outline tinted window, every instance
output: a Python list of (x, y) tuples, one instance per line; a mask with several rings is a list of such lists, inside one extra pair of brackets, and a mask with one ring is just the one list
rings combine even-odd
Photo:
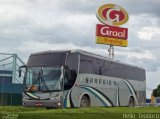
[(76, 80), (77, 75), (76, 72), (69, 70), (65, 70), (64, 83), (64, 90), (68, 90), (72, 88)]
[(77, 72), (78, 70), (78, 54), (69, 54), (67, 60), (66, 64), (70, 70), (73, 70)]
[(122, 78), (126, 79), (137, 80), (145, 80), (145, 70), (130, 66), (114, 62), (101, 59), (100, 59), (93, 57), (82, 55), (81, 54), (80, 61), (80, 73), (87, 73), (101, 75), (112, 77)]
[(94, 64), (93, 59), (94, 58), (83, 55), (81, 55), (80, 58), (80, 73), (89, 73), (94, 74), (95, 72), (94, 71), (94, 67), (93, 62)]
[(113, 62), (109, 61), (105, 61), (105, 65), (104, 63), (102, 70), (102, 75), (113, 77), (128, 79), (135, 80), (145, 80), (145, 70), (134, 67), (121, 64), (120, 64)]
[(80, 58), (80, 73), (89, 73), (94, 74), (101, 75), (101, 72), (103, 71), (101, 71), (103, 63), (103, 60), (98, 59), (94, 57), (84, 56), (86, 55), (81, 55)]
[(33, 55), (30, 56), (27, 64), (29, 66), (55, 66), (64, 65), (64, 62), (66, 57), (66, 53), (49, 53), (45, 54)]

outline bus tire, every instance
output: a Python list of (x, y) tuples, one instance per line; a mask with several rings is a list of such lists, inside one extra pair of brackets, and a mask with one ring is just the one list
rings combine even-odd
[(52, 109), (54, 108), (51, 107), (46, 107), (47, 110)]
[(85, 95), (83, 96), (82, 96), (80, 104), (80, 107), (90, 107), (90, 100), (89, 96)]
[(135, 102), (133, 97), (130, 97), (129, 100), (128, 106), (130, 107), (134, 107), (135, 106)]

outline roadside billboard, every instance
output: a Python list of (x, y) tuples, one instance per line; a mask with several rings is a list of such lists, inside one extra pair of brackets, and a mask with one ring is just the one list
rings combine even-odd
[(112, 4), (106, 4), (101, 6), (100, 6), (97, 11), (97, 15), (96, 15), (100, 22), (104, 23), (102, 24), (97, 24), (96, 27), (96, 43), (99, 44), (104, 44), (116, 46), (120, 46), (124, 47), (128, 46), (128, 29), (126, 28), (118, 27), (118, 26), (123, 24), (127, 22), (128, 20), (128, 16), (127, 12), (123, 8), (118, 5)]

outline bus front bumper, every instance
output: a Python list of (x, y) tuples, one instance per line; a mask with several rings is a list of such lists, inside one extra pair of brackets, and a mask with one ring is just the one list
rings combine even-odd
[(59, 108), (63, 107), (63, 105), (62, 101), (48, 100), (23, 100), (23, 106), (30, 107), (46, 107), (55, 108)]

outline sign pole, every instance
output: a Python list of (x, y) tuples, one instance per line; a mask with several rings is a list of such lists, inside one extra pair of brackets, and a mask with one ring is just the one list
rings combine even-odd
[(110, 45), (109, 50), (108, 48), (109, 56), (112, 60), (113, 58), (114, 60), (114, 49), (113, 45)]
[(109, 56), (111, 59), (111, 45), (109, 45), (108, 54), (109, 52)]
[(111, 45), (112, 51), (112, 58), (114, 61), (114, 49), (113, 45)]

